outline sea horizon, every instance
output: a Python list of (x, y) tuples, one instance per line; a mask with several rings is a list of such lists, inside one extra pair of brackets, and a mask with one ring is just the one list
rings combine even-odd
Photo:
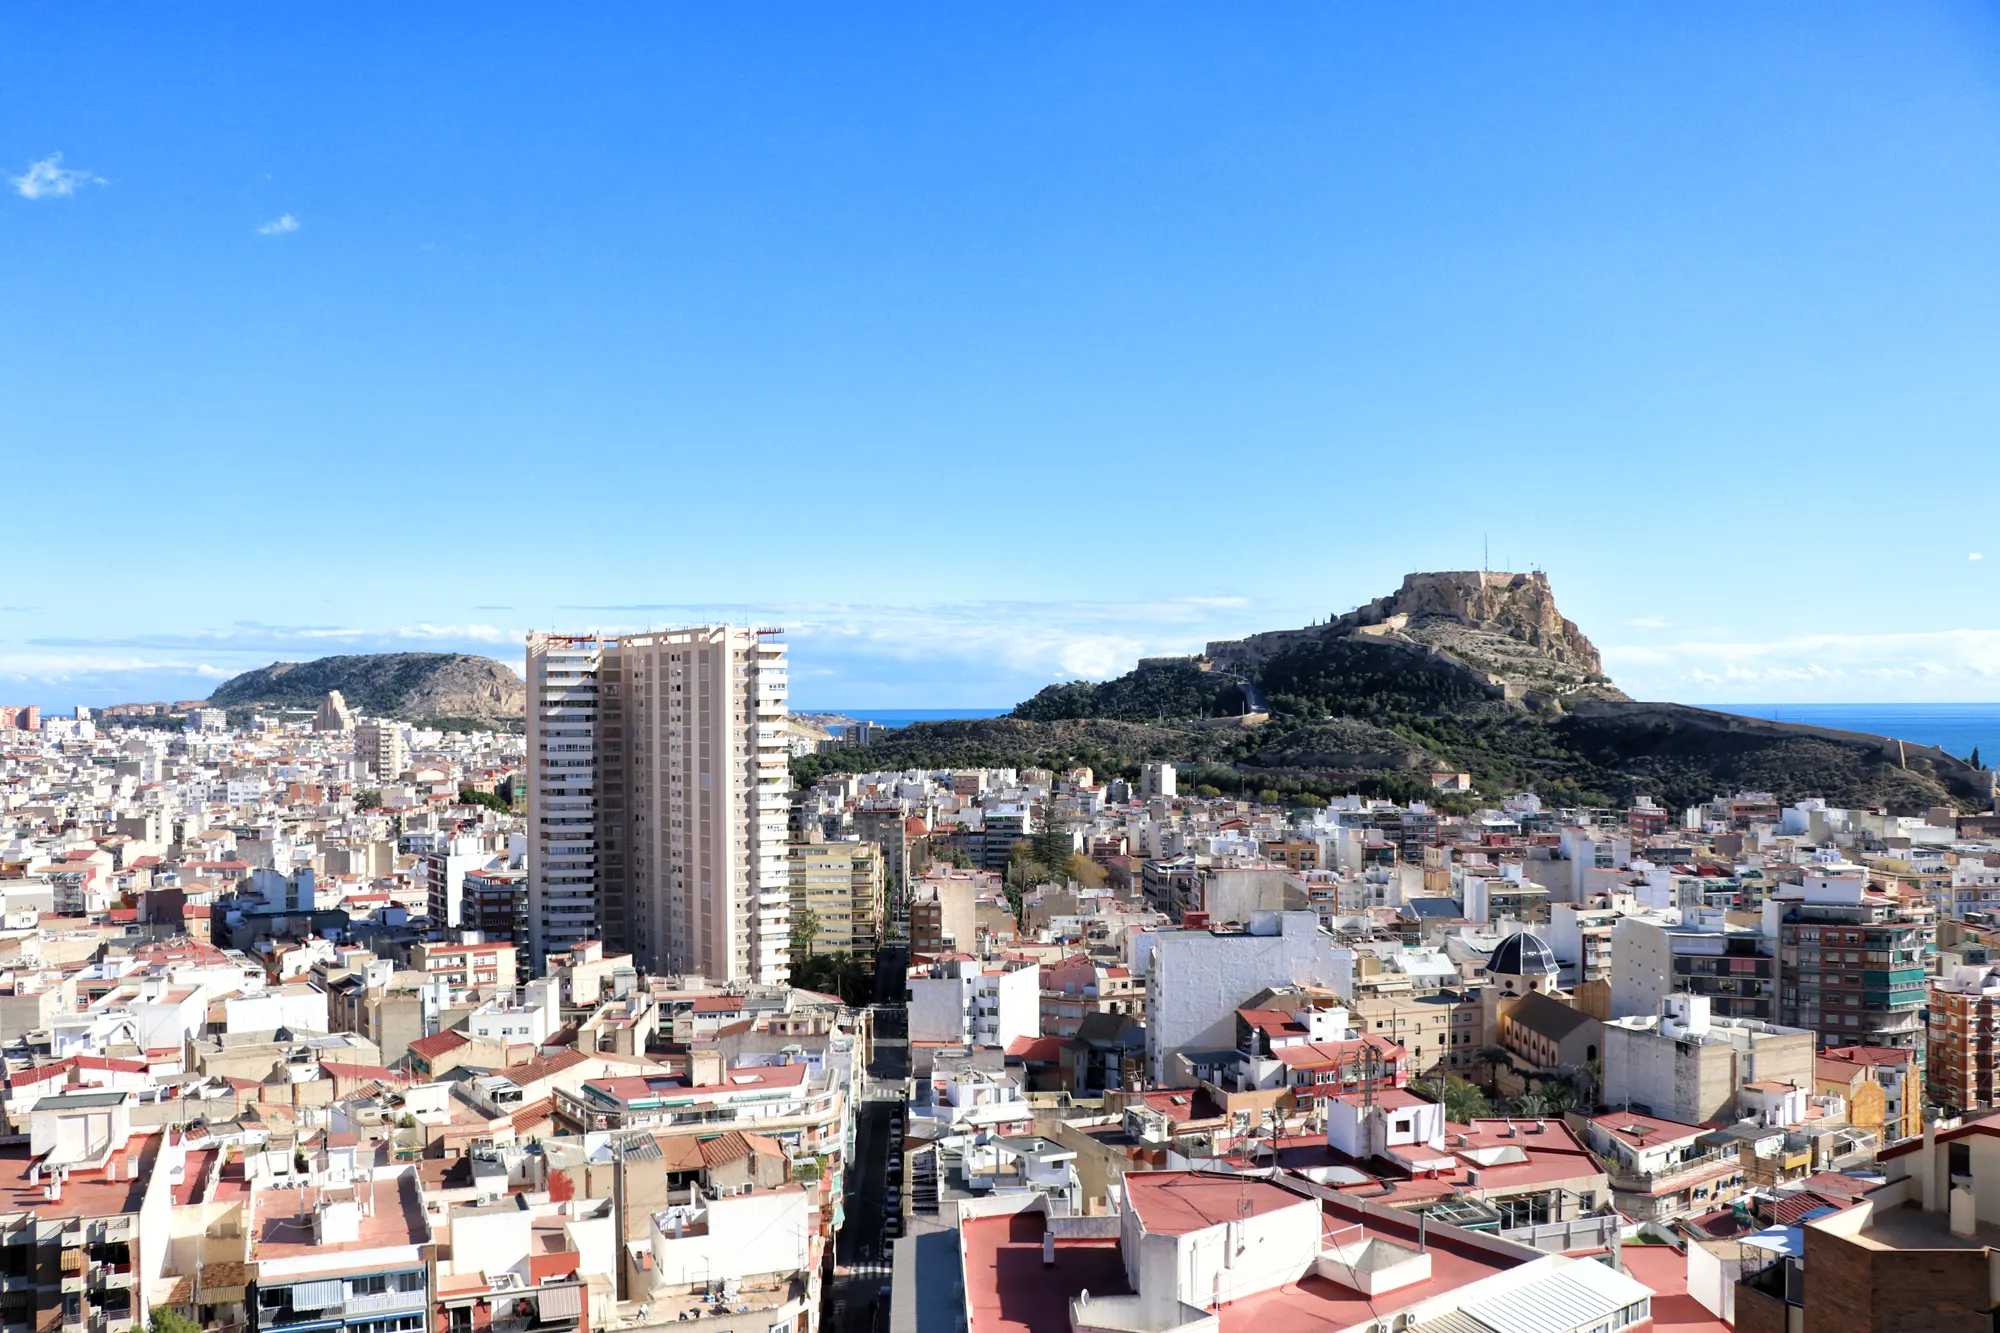
[[(1760, 702), (1756, 703), (1702, 703), (1688, 706), (1760, 718), (1886, 736), (1918, 744), (1934, 745), (1959, 758), (1968, 760), (1976, 748), (1983, 761), (2000, 754), (2000, 702), (1891, 703), (1881, 702), (1804, 703)], [(1007, 715), (1013, 708), (942, 707), (870, 708), (798, 707), (794, 712), (838, 715), (897, 729), (915, 722), (983, 719)]]
[(1767, 719), (1886, 736), (1923, 745), (1935, 745), (1958, 758), (1968, 759), (1979, 750), (1982, 764), (1990, 766), (1991, 758), (2000, 754), (2000, 702), (1978, 703), (1741, 703), (1693, 705), (1719, 711)]

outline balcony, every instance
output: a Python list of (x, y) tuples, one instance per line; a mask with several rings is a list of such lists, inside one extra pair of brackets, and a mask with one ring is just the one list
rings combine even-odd
[(1673, 1193), (1726, 1172), (1722, 1168), (1734, 1168), (1740, 1164), (1740, 1155), (1734, 1146), (1710, 1150), (1653, 1172), (1636, 1171), (1611, 1159), (1606, 1159), (1607, 1180), (1614, 1192), (1655, 1196)]
[(350, 1318), (358, 1315), (424, 1309), (428, 1302), (427, 1293), (421, 1289), (414, 1291), (389, 1291), (364, 1295), (348, 1295), (342, 1304), (345, 1315)]

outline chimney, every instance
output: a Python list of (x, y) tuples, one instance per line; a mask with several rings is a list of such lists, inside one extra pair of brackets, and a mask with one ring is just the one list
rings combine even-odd
[(1055, 1263), (1055, 1238), (1053, 1232), (1045, 1230), (1043, 1237), (1042, 1250), (1042, 1260), (1044, 1267), (1053, 1267)]

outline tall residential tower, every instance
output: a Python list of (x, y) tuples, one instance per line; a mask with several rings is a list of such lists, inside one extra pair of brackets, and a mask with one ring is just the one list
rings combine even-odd
[(531, 937), (536, 961), (593, 932), (611, 950), (630, 951), (647, 971), (700, 973), (718, 980), (783, 981), (788, 967), (789, 885), (785, 856), (788, 806), (785, 648), (770, 631), (724, 625), (604, 638), (535, 634), (528, 643), (530, 888)]

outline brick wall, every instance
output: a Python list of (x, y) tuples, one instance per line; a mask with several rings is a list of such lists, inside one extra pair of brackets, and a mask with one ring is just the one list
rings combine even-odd
[[(1806, 1227), (1805, 1329), (1876, 1330), (1886, 1333), (1991, 1333), (1993, 1322), (1987, 1250), (1874, 1250), (1813, 1227)], [(1738, 1328), (1742, 1328), (1742, 1305), (1738, 1306)]]
[(1782, 1301), (1742, 1283), (1736, 1287), (1734, 1311), (1736, 1333), (1787, 1333), (1787, 1305)]

